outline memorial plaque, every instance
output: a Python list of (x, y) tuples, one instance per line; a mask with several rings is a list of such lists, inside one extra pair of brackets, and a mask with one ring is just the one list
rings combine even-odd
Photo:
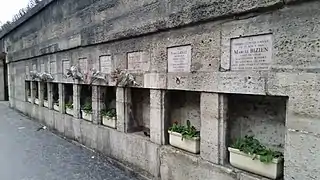
[(56, 74), (57, 72), (56, 66), (56, 62), (51, 62), (50, 65), (51, 74)]
[(273, 35), (269, 34), (268, 35), (264, 35), (248, 37), (240, 38), (231, 40), (231, 70), (268, 70), (271, 64), (272, 60), (272, 36)]
[(41, 64), (41, 72), (45, 72), (45, 64), (43, 64), (45, 63)]
[(37, 69), (36, 64), (32, 64), (34, 65), (31, 67), (33, 67), (33, 71), (37, 71)]
[(71, 68), (70, 67), (70, 61), (69, 60), (66, 60), (62, 61), (63, 70), (63, 74), (67, 74), (67, 69)]
[(150, 67), (148, 53), (144, 52), (130, 52), (132, 53), (128, 53), (128, 58), (127, 56), (128, 64), (128, 70), (135, 71), (149, 71), (149, 65)]
[(168, 48), (168, 72), (190, 72), (191, 62), (191, 47), (190, 45), (188, 46), (184, 46)]
[(30, 73), (29, 66), (26, 66), (26, 74), (29, 75)]
[(88, 62), (86, 58), (80, 58), (79, 60), (79, 64), (80, 70), (83, 74), (84, 73), (88, 72)]
[(100, 71), (104, 73), (111, 73), (112, 69), (112, 65), (111, 56), (109, 55), (105, 56), (101, 56), (99, 60), (99, 71)]

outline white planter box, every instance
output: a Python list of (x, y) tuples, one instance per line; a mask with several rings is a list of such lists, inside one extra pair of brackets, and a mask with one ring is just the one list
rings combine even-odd
[(232, 148), (229, 147), (228, 149), (230, 153), (230, 164), (235, 167), (241, 169), (257, 174), (273, 179), (277, 179), (283, 175), (283, 159), (273, 159), (273, 161), (269, 163), (264, 163), (259, 160), (259, 156), (257, 156), (254, 160), (254, 155), (249, 155), (240, 151), (240, 150)]
[(59, 106), (55, 104), (54, 103), (53, 109), (57, 111), (60, 111)]
[(89, 120), (87, 121), (92, 121), (92, 114), (88, 113), (89, 114), (86, 113), (82, 110), (81, 109), (82, 115), (82, 119)]
[(31, 103), (32, 101), (31, 102), (31, 97), (29, 97), (28, 96), (27, 101)]
[(35, 104), (39, 105), (39, 99), (35, 99)]
[(66, 114), (72, 115), (73, 117), (73, 109), (67, 108), (66, 109)]
[(199, 137), (195, 137), (191, 139), (189, 139), (183, 138), (182, 140), (182, 135), (179, 133), (174, 132), (170, 131), (168, 131), (169, 135), (169, 141), (170, 145), (174, 146), (193, 153), (197, 153), (196, 154), (200, 152), (200, 139)]
[(102, 118), (102, 124), (109, 127), (114, 128), (116, 128), (116, 122), (117, 122), (115, 117), (112, 118), (104, 116)]
[(47, 107), (48, 109), (48, 101), (44, 100), (44, 107)]

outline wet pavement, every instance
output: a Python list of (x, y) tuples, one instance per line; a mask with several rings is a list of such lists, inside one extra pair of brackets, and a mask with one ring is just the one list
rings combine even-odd
[(135, 178), (128, 176), (121, 170), (113, 166), (105, 159), (85, 148), (78, 146), (55, 135), (47, 130), (36, 131), (40, 126), (39, 124), (20, 114), (9, 108), (7, 103), (0, 102), (0, 180), (135, 180)]

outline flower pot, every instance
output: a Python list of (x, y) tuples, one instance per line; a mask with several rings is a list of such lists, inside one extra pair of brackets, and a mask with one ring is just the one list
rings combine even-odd
[(28, 96), (27, 101), (31, 103), (32, 101), (31, 102), (31, 97), (29, 97)]
[(102, 124), (109, 127), (114, 128), (116, 128), (116, 122), (117, 122), (115, 117), (111, 118), (106, 116), (102, 116)]
[(35, 99), (35, 104), (39, 105), (39, 99)]
[(69, 108), (66, 108), (66, 114), (72, 115), (73, 117), (73, 109)]
[(48, 109), (48, 101), (46, 100), (44, 100), (44, 107), (47, 107)]
[(92, 121), (92, 114), (90, 113), (86, 113), (82, 110), (81, 109), (82, 115), (82, 119), (89, 120), (87, 121)]
[(55, 104), (54, 103), (53, 109), (57, 111), (61, 111), (59, 109), (59, 106)]
[(228, 149), (230, 153), (230, 164), (235, 167), (241, 169), (257, 174), (273, 179), (277, 179), (283, 175), (283, 160), (282, 158), (274, 159), (269, 163), (265, 163), (260, 161), (259, 156), (251, 155), (245, 154), (247, 153), (242, 152), (238, 149), (231, 148), (229, 147)]
[(182, 138), (182, 135), (179, 133), (171, 131), (168, 131), (169, 135), (169, 141), (170, 145), (174, 146), (179, 148), (196, 154), (200, 152), (200, 137), (195, 137), (191, 139)]

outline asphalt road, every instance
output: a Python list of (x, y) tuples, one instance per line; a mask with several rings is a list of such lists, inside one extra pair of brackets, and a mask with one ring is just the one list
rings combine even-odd
[(85, 148), (78, 146), (55, 135), (49, 131), (45, 130), (41, 131), (35, 131), (41, 126), (37, 123), (9, 108), (7, 103), (0, 102), (0, 180), (130, 180), (128, 179), (134, 180), (134, 178), (128, 176), (121, 170), (113, 166), (103, 158)]

